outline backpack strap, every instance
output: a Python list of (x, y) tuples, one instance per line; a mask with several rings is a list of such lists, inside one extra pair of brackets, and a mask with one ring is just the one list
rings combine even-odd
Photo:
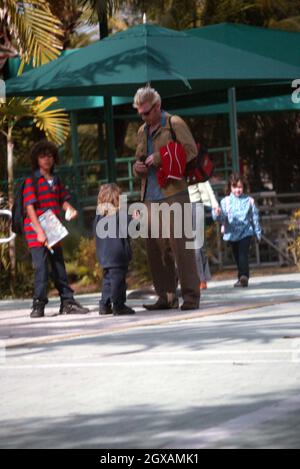
[(37, 201), (36, 204), (38, 207), (38, 182), (39, 178), (36, 177), (35, 174), (32, 174), (32, 178), (33, 186), (34, 188)]
[(37, 194), (38, 186), (38, 182), (39, 178), (37, 178), (33, 173), (32, 177), (33, 185), (36, 192), (36, 196)]
[(177, 140), (176, 134), (172, 125), (171, 118), (172, 120), (172, 116), (170, 116), (169, 121), (169, 125), (172, 138), (172, 139), (175, 143)]

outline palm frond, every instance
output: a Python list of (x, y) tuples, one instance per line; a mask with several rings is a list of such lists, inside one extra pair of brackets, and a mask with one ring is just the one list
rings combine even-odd
[(12, 123), (10, 122), (16, 123), (30, 114), (31, 108), (31, 100), (17, 97), (13, 97), (6, 100), (6, 102), (0, 106), (0, 124), (4, 126), (7, 123)]
[(45, 0), (30, 0), (30, 2), (10, 0), (0, 0), (0, 20), (5, 21), (7, 24), (18, 45), (22, 61), (19, 72), (22, 73), (24, 66), (32, 61), (34, 67), (42, 65), (57, 58), (60, 54), (62, 47), (62, 43), (60, 39), (62, 36), (61, 23), (52, 13), (49, 6)]
[(44, 131), (47, 137), (48, 138), (58, 144), (62, 144), (67, 138), (69, 134), (70, 130), (70, 124), (68, 116), (62, 109), (54, 110), (49, 109), (52, 105), (58, 101), (57, 98), (52, 98), (44, 99), (41, 97), (36, 97), (32, 102), (32, 110), (33, 120), (35, 124), (40, 130)]
[(51, 106), (58, 101), (56, 97), (44, 99), (42, 97), (38, 97), (33, 100), (31, 99), (15, 98), (8, 99), (6, 103), (0, 107), (0, 128), (5, 129), (8, 125), (13, 127), (23, 119), (32, 118), (34, 123), (40, 130), (44, 131), (47, 137), (48, 138), (58, 144), (62, 144), (68, 137), (70, 130), (70, 124), (68, 116), (62, 109), (51, 109)]

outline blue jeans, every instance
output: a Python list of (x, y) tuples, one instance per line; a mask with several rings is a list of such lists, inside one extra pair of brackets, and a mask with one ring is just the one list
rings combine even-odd
[(47, 248), (41, 247), (31, 248), (30, 251), (32, 258), (35, 273), (34, 290), (34, 301), (39, 301), (45, 304), (48, 304), (48, 284), (49, 276), (48, 261), (50, 262), (51, 268), (51, 276), (55, 286), (59, 293), (62, 305), (63, 304), (74, 301), (73, 293), (74, 293), (69, 284), (65, 267), (62, 248), (60, 247), (53, 247), (54, 254), (51, 254)]

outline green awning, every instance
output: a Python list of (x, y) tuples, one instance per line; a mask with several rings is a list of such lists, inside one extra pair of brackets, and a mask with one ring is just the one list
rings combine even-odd
[[(270, 98), (265, 98), (243, 101), (237, 101), (237, 113), (257, 113), (272, 112), (295, 111), (300, 111), (300, 103), (298, 104), (293, 103), (290, 94), (286, 96), (277, 96)], [(228, 114), (229, 112), (229, 107), (228, 103), (223, 103), (214, 105), (193, 107), (173, 110), (174, 112), (186, 117), (192, 117), (213, 115)]]
[[(224, 23), (187, 30), (185, 32), (201, 39), (205, 39), (220, 44), (235, 48), (237, 50), (246, 51), (261, 57), (269, 58), (298, 67), (300, 66), (300, 33), (285, 31), (277, 29), (257, 27), (242, 24)], [(295, 75), (295, 79), (300, 77)]]
[(21, 77), (7, 81), (7, 96), (90, 96), (132, 96), (138, 87), (149, 82), (164, 96), (169, 96), (202, 93), (212, 93), (234, 87), (248, 89), (255, 93), (257, 85), (265, 85), (271, 83), (279, 86), (284, 85), (286, 94), (286, 83), (300, 76), (300, 66), (247, 51), (242, 50), (210, 40), (152, 25), (140, 25), (114, 35), (56, 60), (44, 66), (26, 73)]
[[(103, 108), (104, 104), (103, 97), (101, 96), (73, 96), (71, 97), (60, 97), (57, 103), (52, 106), (53, 109), (62, 108), (68, 112), (75, 111), (82, 111), (92, 109), (96, 109)], [(17, 76), (21, 61), (19, 57), (8, 59), (5, 71), (5, 77), (7, 80), (13, 78), (17, 77)], [(113, 97), (113, 105), (116, 106), (132, 102), (132, 97)], [(62, 52), (62, 56), (67, 56), (75, 51), (80, 49), (74, 49), (72, 50), (67, 50)], [(25, 71), (26, 72), (33, 70), (33, 66), (27, 65), (26, 64)]]

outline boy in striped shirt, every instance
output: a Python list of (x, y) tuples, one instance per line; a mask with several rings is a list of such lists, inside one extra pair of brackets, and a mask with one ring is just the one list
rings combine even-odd
[(45, 306), (48, 302), (47, 292), (48, 286), (48, 260), (50, 261), (54, 283), (59, 293), (61, 300), (60, 314), (85, 314), (90, 311), (74, 300), (73, 291), (69, 284), (65, 267), (62, 248), (59, 243), (53, 247), (53, 254), (46, 248), (47, 238), (39, 222), (39, 216), (50, 208), (59, 218), (62, 210), (67, 211), (71, 214), (70, 219), (76, 218), (78, 214), (69, 202), (70, 196), (58, 177), (53, 174), (54, 168), (58, 161), (58, 148), (52, 143), (45, 140), (34, 145), (31, 154), (33, 173), (32, 177), (28, 177), (25, 182), (23, 194), (23, 201), (25, 214), (24, 227), (25, 236), (32, 258), (35, 274), (33, 306), (31, 314), (32, 318), (44, 317)]

